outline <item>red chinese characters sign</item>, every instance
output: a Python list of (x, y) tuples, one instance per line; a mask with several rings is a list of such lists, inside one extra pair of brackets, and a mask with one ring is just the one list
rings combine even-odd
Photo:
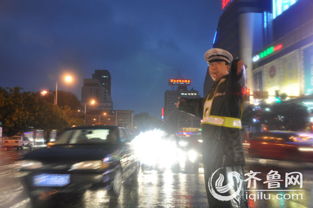
[(222, 0), (222, 9), (223, 9), (233, 0)]
[(189, 79), (170, 79), (169, 82), (169, 84), (174, 85), (187, 85), (191, 84), (191, 80)]

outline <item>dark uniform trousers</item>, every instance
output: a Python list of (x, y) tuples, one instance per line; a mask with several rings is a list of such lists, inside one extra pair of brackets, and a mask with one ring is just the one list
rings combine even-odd
[[(237, 142), (234, 138), (238, 138), (240, 133), (238, 129), (233, 129), (225, 127), (207, 125), (203, 125), (203, 159), (205, 178), (205, 183), (208, 200), (209, 208), (244, 208), (248, 207), (245, 197), (245, 186), (243, 174), (243, 167), (244, 161), (243, 152), (241, 144)], [(219, 168), (225, 177), (229, 172), (234, 171), (238, 172), (242, 181), (243, 186), (242, 187), (239, 195), (233, 199), (229, 201), (222, 201), (214, 197), (210, 192), (208, 185), (209, 180), (211, 176)], [(223, 184), (231, 183), (226, 179)], [(231, 193), (225, 193), (229, 195)]]

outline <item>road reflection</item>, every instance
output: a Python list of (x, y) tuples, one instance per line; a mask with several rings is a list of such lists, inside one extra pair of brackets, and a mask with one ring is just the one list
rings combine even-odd
[[(251, 162), (246, 167), (246, 174), (251, 170), (255, 172), (261, 172), (258, 176), (262, 181), (257, 182), (257, 187), (251, 188), (249, 192), (247, 192), (246, 196), (248, 199), (249, 208), (277, 207), (280, 208), (299, 208), (312, 207), (312, 203), (313, 179), (313, 173), (312, 164), (306, 163), (297, 163), (286, 161), (280, 161), (268, 160), (262, 159), (262, 160)], [(292, 185), (286, 185), (286, 174), (295, 173), (300, 173), (303, 177), (302, 183), (304, 187), (301, 187), (299, 183)], [(267, 174), (276, 172), (276, 187), (270, 187), (267, 179), (274, 179)], [(282, 177), (278, 179), (278, 175)]]
[[(202, 208), (208, 207), (205, 190), (203, 169), (199, 168), (200, 172), (174, 172), (170, 170), (159, 171), (155, 170), (141, 170), (138, 176), (137, 183), (128, 186), (124, 186), (120, 195), (118, 198), (110, 196), (105, 189), (88, 190), (80, 197), (72, 195), (56, 195), (51, 198), (41, 207), (94, 208), (98, 207), (105, 208), (132, 208), (139, 207), (143, 208), (166, 207)], [(261, 172), (257, 176), (263, 180), (258, 182), (256, 187), (247, 192), (248, 203), (250, 208), (277, 208), (299, 208), (312, 207), (313, 193), (313, 163), (297, 163), (286, 161), (280, 161), (248, 158), (244, 173), (248, 173), (250, 169), (255, 172)], [(10, 165), (19, 158), (24, 153), (21, 151), (4, 151), (0, 150), (0, 208), (31, 208), (30, 201), (18, 179), (14, 177), (15, 170)], [(284, 187), (285, 174), (292, 172), (299, 172), (303, 174), (303, 187), (295, 186)], [(268, 183), (264, 183), (270, 171), (276, 171), (282, 176), (280, 189), (268, 190)], [(278, 193), (281, 197), (277, 198)], [(261, 195), (260, 190), (263, 190)]]
[(74, 196), (64, 195), (55, 196), (48, 200), (44, 207), (66, 207), (71, 208), (78, 207), (89, 208), (93, 207), (112, 208), (130, 208), (141, 207), (145, 208), (162, 207), (195, 207), (199, 208), (204, 207), (208, 207), (206, 199), (206, 195), (204, 187), (204, 183), (203, 174), (174, 173), (170, 171), (160, 172), (154, 170), (150, 171), (141, 172), (138, 176), (138, 184), (130, 187), (124, 185), (122, 192), (118, 198), (110, 196), (105, 190), (87, 190), (82, 197), (78, 198)]

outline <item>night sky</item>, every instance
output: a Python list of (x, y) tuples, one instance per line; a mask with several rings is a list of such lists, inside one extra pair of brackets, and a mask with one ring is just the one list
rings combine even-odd
[(64, 71), (70, 71), (76, 74), (76, 82), (72, 87), (59, 83), (60, 89), (73, 92), (81, 99), (82, 79), (91, 77), (95, 69), (106, 69), (110, 71), (112, 78), (112, 94), (114, 109), (128, 109), (133, 110), (137, 113), (148, 112), (155, 116), (159, 114), (164, 102), (164, 91), (169, 88), (167, 82), (169, 78), (185, 78), (192, 79), (192, 87), (202, 94), (203, 84), (207, 66), (203, 59), (204, 52), (211, 47), (220, 11), (220, 0), (73, 0), (0, 0), (0, 87), (7, 87), (21, 86), (25, 91), (37, 91), (44, 88), (53, 89), (56, 81)]

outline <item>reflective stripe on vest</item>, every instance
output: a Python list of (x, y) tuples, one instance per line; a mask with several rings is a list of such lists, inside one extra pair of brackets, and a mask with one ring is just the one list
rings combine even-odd
[(201, 121), (201, 124), (208, 124), (217, 126), (221, 126), (231, 128), (241, 128), (241, 120), (237, 118), (230, 117), (216, 116), (212, 116), (212, 115), (207, 117)]

